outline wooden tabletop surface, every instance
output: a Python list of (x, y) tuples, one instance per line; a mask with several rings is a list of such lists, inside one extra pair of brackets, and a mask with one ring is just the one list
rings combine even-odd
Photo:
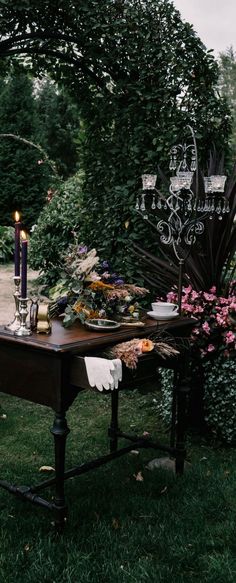
[(177, 330), (181, 334), (187, 327), (191, 326), (192, 321), (188, 318), (177, 318), (171, 321), (164, 321), (158, 322), (148, 317), (143, 328), (128, 328), (124, 327), (112, 332), (103, 332), (91, 331), (85, 328), (81, 323), (77, 322), (69, 329), (63, 328), (61, 320), (52, 320), (52, 331), (50, 335), (33, 333), (27, 337), (17, 337), (11, 332), (5, 330), (3, 326), (0, 326), (0, 344), (21, 345), (45, 351), (81, 353), (108, 345), (128, 340), (136, 337), (140, 338), (148, 336), (157, 330), (167, 330), (170, 332)]

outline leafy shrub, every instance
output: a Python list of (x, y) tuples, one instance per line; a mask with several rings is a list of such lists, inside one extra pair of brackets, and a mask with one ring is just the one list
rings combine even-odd
[(14, 228), (9, 226), (0, 226), (0, 263), (6, 263), (12, 260), (14, 255)]
[(73, 233), (79, 228), (80, 212), (80, 202), (82, 177), (81, 173), (77, 173), (75, 176), (69, 179), (61, 185), (41, 212), (37, 224), (33, 226), (30, 247), (30, 264), (33, 269), (39, 270), (44, 273), (40, 280), (47, 285), (52, 285), (58, 280), (62, 267), (62, 257), (69, 245), (74, 239)]
[[(208, 428), (216, 438), (221, 439), (224, 443), (232, 444), (236, 442), (236, 377), (235, 362), (233, 358), (225, 358), (222, 353), (213, 361), (207, 361), (203, 363), (204, 380), (204, 418)], [(173, 378), (173, 371), (170, 370), (160, 369), (161, 389), (161, 398), (157, 406), (158, 412), (165, 423), (169, 425), (171, 421), (172, 388)]]
[(232, 358), (226, 358), (222, 355), (213, 362), (207, 362), (204, 364), (205, 378), (205, 391), (204, 398), (205, 418), (209, 427), (217, 437), (230, 444), (236, 442), (236, 377), (235, 360)]
[(160, 377), (161, 397), (157, 405), (157, 410), (160, 416), (167, 425), (169, 425), (171, 421), (171, 414), (172, 396), (172, 392), (173, 380), (174, 374), (172, 370), (160, 368), (159, 371)]

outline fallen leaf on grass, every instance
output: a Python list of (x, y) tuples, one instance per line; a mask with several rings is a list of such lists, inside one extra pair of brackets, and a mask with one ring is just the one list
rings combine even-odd
[(138, 450), (132, 450), (131, 449), (130, 454), (138, 456), (140, 453)]
[(45, 472), (54, 471), (56, 470), (51, 466), (48, 466), (44, 465), (46, 466), (41, 466), (39, 469), (39, 471)]
[(165, 486), (164, 487), (160, 492), (160, 494), (163, 494), (167, 492), (168, 488), (169, 487)]
[(6, 414), (2, 414), (1, 416), (0, 414), (0, 419), (4, 419), (3, 420), (7, 418), (7, 415)]
[(136, 474), (138, 475), (134, 474), (133, 473), (133, 477), (134, 477), (136, 481), (140, 481), (140, 482), (144, 481), (144, 479), (142, 475), (142, 472), (140, 471)]
[(116, 530), (120, 528), (120, 525), (118, 519), (114, 518), (112, 520), (112, 527), (115, 531)]
[(28, 552), (30, 550), (30, 546), (28, 542), (24, 547), (24, 551)]

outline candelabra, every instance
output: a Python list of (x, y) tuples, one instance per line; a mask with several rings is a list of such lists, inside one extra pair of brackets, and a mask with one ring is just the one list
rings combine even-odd
[(19, 304), (20, 292), (19, 287), (20, 289), (20, 283), (21, 279), (20, 276), (14, 276), (14, 280), (15, 290), (13, 295), (14, 297), (15, 305), (15, 309), (14, 318), (12, 322), (5, 326), (5, 329), (14, 332), (19, 329), (21, 321), (20, 317), (19, 308)]
[[(204, 220), (208, 217), (211, 221), (215, 215), (220, 221), (229, 210), (228, 201), (223, 197), (226, 176), (214, 175), (204, 178), (204, 190), (199, 197), (198, 151), (194, 131), (188, 124), (187, 128), (192, 139), (191, 143), (177, 144), (171, 148), (169, 170), (175, 174), (171, 176), (168, 194), (160, 191), (156, 188), (157, 175), (147, 174), (142, 175), (142, 191), (137, 196), (135, 209), (140, 212), (145, 220), (154, 225), (160, 236), (160, 241), (165, 245), (172, 245), (175, 256), (178, 260), (179, 268), (178, 297), (179, 311), (181, 315), (181, 304), (183, 273), (183, 267), (197, 236), (204, 232)], [(156, 212), (158, 223), (154, 224), (150, 217)], [(164, 215), (161, 219), (159, 215)]]
[(20, 297), (19, 300), (19, 306), (20, 322), (20, 326), (14, 331), (14, 335), (22, 337), (24, 336), (28, 336), (32, 334), (30, 327), (27, 323), (27, 317), (29, 312), (28, 309), (28, 298), (24, 298)]

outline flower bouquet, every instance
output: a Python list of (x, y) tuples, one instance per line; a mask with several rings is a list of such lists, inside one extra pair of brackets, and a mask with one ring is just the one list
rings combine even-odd
[(107, 261), (100, 261), (95, 248), (90, 250), (84, 245), (76, 242), (70, 246), (66, 255), (63, 259), (65, 265), (64, 272), (60, 280), (55, 287), (50, 290), (50, 297), (52, 301), (50, 309), (51, 316), (59, 315), (63, 317), (63, 325), (67, 327), (71, 326), (78, 318), (83, 324), (86, 319), (97, 318), (112, 318), (117, 320), (125, 318), (133, 320), (138, 319), (140, 306), (137, 300), (145, 296), (149, 291), (145, 288), (126, 283), (122, 277), (117, 274), (112, 272)]

